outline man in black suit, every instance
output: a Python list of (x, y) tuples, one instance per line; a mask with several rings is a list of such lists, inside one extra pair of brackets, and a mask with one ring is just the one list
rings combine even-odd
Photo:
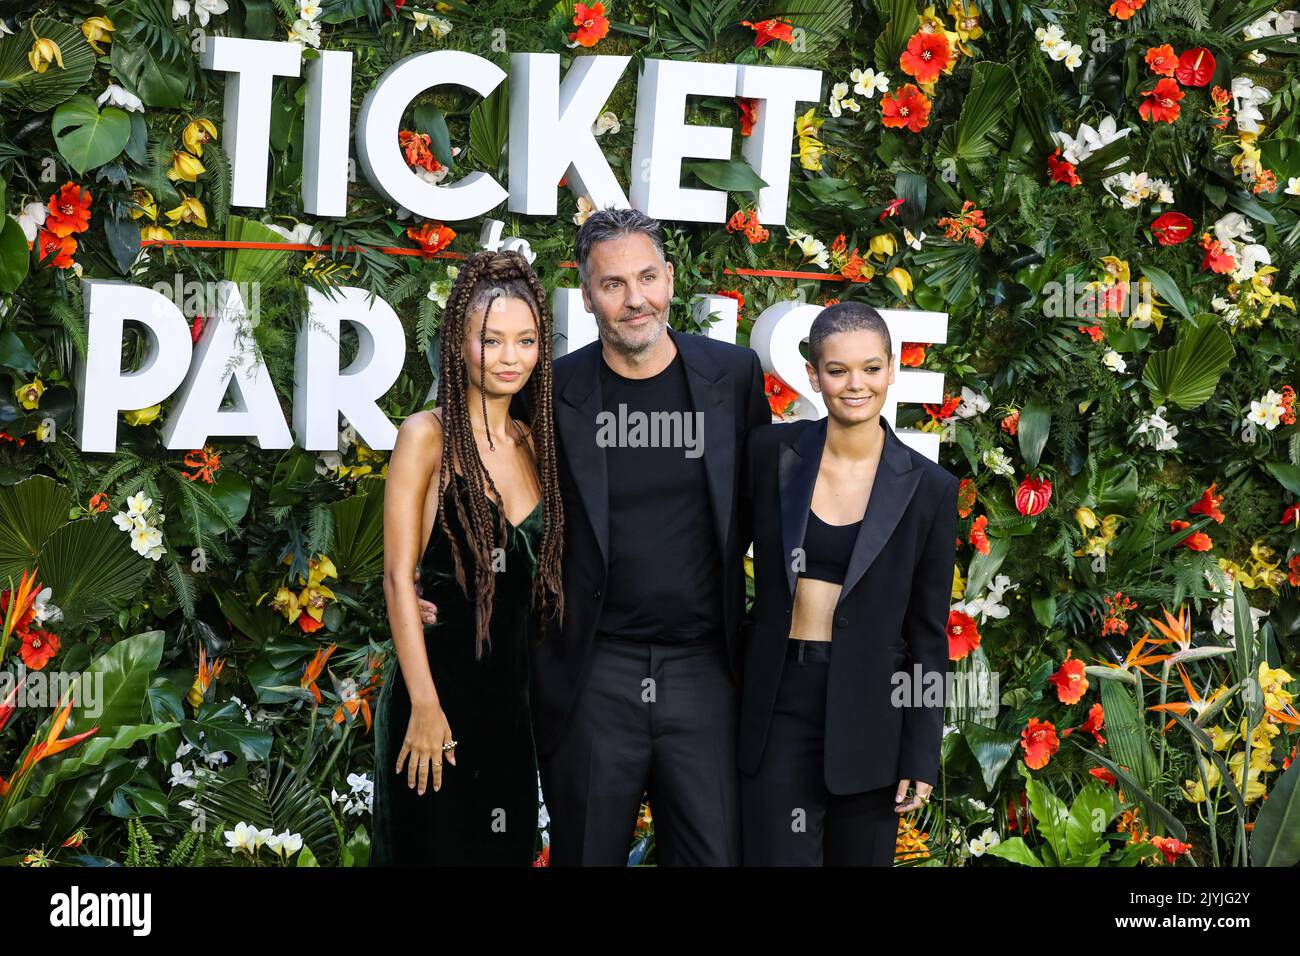
[(634, 209), (608, 209), (591, 214), (578, 233), (575, 250), (585, 307), (596, 317), (600, 340), (554, 361), (554, 410), (565, 525), (563, 625), (551, 628), (534, 649), (532, 701), (544, 796), (551, 819), (551, 864), (625, 865), (643, 794), (649, 794), (660, 864), (737, 865), (740, 853), (736, 746), (740, 649), (737, 632), (744, 608), (743, 557), (751, 539), (750, 521), (740, 507), (740, 475), (748, 432), (770, 420), (760, 363), (752, 350), (667, 328), (674, 279), (658, 223)]

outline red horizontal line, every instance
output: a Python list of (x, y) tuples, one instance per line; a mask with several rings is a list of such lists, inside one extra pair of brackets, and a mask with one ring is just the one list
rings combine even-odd
[[(345, 246), (340, 251), (329, 245), (302, 243), (283, 243), (254, 241), (173, 239), (169, 240), (141, 240), (141, 246), (177, 246), (200, 249), (244, 249), (251, 250), (313, 252), (354, 252), (365, 249), (389, 255), (412, 256), (424, 256), (423, 250), (405, 247)], [(738, 268), (725, 268), (723, 273), (734, 275), (804, 279), (819, 281), (844, 281), (856, 283), (870, 282), (870, 278), (852, 278), (839, 274), (827, 274), (785, 270), (769, 270)], [(433, 258), (466, 259), (468, 254), (456, 252), (443, 251), (432, 254)], [(564, 268), (577, 269), (576, 261), (561, 261), (558, 265)]]

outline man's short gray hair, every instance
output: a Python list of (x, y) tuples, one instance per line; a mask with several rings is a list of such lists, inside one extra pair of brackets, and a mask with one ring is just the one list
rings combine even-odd
[(634, 208), (610, 208), (592, 212), (579, 229), (576, 236), (574, 254), (578, 265), (581, 284), (586, 287), (588, 280), (588, 262), (592, 248), (597, 243), (627, 235), (640, 234), (647, 236), (654, 245), (661, 259), (665, 260), (663, 231), (659, 221)]

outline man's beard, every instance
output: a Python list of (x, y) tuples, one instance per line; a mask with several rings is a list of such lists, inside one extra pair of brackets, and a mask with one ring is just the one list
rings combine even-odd
[(666, 322), (662, 322), (659, 314), (654, 312), (638, 313), (638, 315), (649, 315), (656, 325), (654, 334), (645, 339), (630, 340), (622, 331), (622, 320), (607, 322), (598, 318), (598, 326), (603, 333), (602, 341), (615, 351), (628, 356), (640, 355), (656, 345), (666, 330)]

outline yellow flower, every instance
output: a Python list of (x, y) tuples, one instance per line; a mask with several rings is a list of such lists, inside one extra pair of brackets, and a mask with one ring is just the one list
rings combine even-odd
[(1103, 279), (1106, 285), (1122, 284), (1127, 285), (1130, 281), (1130, 269), (1127, 261), (1114, 256), (1105, 256), (1100, 259), (1104, 274)]
[(1143, 276), (1138, 283), (1138, 294), (1126, 324), (1132, 326), (1136, 324), (1141, 327), (1148, 325), (1154, 325), (1158, 332), (1162, 331), (1163, 322), (1166, 317), (1159, 307), (1160, 304), (1156, 296), (1151, 282)]
[(107, 52), (98, 46), (99, 41), (108, 43), (112, 42), (111, 32), (115, 30), (113, 23), (105, 16), (94, 16), (86, 19), (82, 22), (80, 28), (88, 43), (99, 56)]
[(56, 62), (60, 69), (64, 68), (61, 50), (58, 44), (49, 39), (37, 37), (28, 55), (32, 70), (37, 73), (44, 73), (51, 62)]
[(24, 409), (29, 410), (37, 408), (45, 387), (38, 375), (32, 382), (21, 385), (15, 390), (15, 395)]
[(307, 584), (311, 587), (317, 586), (326, 578), (337, 578), (337, 570), (331, 559), (323, 554), (319, 554), (315, 558), (308, 559), (309, 574)]
[(825, 120), (815, 117), (815, 106), (796, 119), (796, 129), (799, 141), (799, 156), (801, 167), (814, 171), (821, 170), (821, 159), (824, 152), (824, 147), (818, 136), (818, 130)]
[(950, 598), (954, 601), (959, 601), (964, 596), (966, 584), (964, 580), (959, 566), (954, 565), (954, 574)]
[(187, 150), (197, 157), (202, 157), (202, 146), (210, 140), (217, 139), (217, 130), (214, 124), (208, 119), (197, 119), (190, 122), (185, 128), (182, 134), (182, 140)]
[(202, 228), (207, 228), (206, 212), (200, 201), (193, 197), (186, 196), (182, 193), (183, 200), (181, 204), (173, 209), (167, 211), (165, 215), (173, 224), (181, 222), (193, 223)]
[(914, 287), (912, 278), (907, 270), (901, 267), (895, 267), (886, 272), (886, 277), (893, 281), (900, 291), (903, 296), (910, 295)]
[(1292, 702), (1294, 698), (1292, 694), (1285, 689), (1284, 685), (1288, 683), (1293, 679), (1288, 672), (1280, 668), (1274, 669), (1269, 667), (1265, 661), (1261, 661), (1259, 669), (1258, 682), (1263, 693), (1265, 706), (1275, 710), (1281, 710)]
[(186, 152), (176, 151), (173, 163), (167, 174), (170, 180), (184, 180), (190, 182), (196, 182), (199, 175), (205, 172), (205, 168), (197, 158)]
[[(1109, 553), (1118, 530), (1119, 523), (1122, 519), (1122, 515), (1110, 514), (1100, 520), (1100, 533), (1086, 539), (1084, 548), (1072, 553), (1077, 557), (1086, 556), (1100, 557)], [(1080, 520), (1076, 511), (1076, 521)], [(1090, 509), (1079, 509), (1085, 511)]]
[(167, 228), (157, 225), (150, 225), (145, 227), (141, 231), (141, 239), (145, 241), (164, 241), (173, 239), (173, 235)]
[(1284, 306), (1293, 312), (1297, 309), (1294, 300), (1273, 290), (1273, 274), (1278, 272), (1277, 266), (1260, 266), (1250, 281), (1250, 287), (1245, 296), (1246, 302), (1258, 311), (1261, 319), (1268, 318), (1274, 306)]
[(872, 256), (882, 261), (895, 254), (897, 250), (897, 241), (891, 233), (881, 233), (871, 238), (869, 242), (869, 249)]
[(51, 436), (55, 429), (54, 424), (52, 420), (46, 419), (41, 422), (35, 430), (35, 434), (38, 441), (46, 442), (51, 440)]
[(954, 20), (956, 32), (960, 39), (958, 46), (963, 55), (972, 56), (972, 52), (966, 45), (968, 41), (977, 40), (984, 34), (979, 19), (979, 12), (974, 3), (961, 0), (950, 0), (947, 12)]
[(298, 597), (288, 587), (280, 587), (277, 592), (271, 604), (272, 609), (282, 614), (289, 623), (294, 623), (302, 611)]
[(1208, 737), (1210, 737), (1214, 751), (1223, 751), (1236, 739), (1236, 735), (1218, 725), (1204, 729)]
[(1253, 142), (1247, 141), (1243, 136), (1240, 146), (1240, 152), (1232, 158), (1231, 162), (1235, 175), (1243, 175), (1243, 165), (1248, 173), (1260, 167), (1262, 159), (1260, 149)]
[(303, 611), (318, 621), (322, 621), (325, 607), (328, 601), (334, 599), (334, 593), (329, 589), (323, 586), (308, 586), (302, 590), (298, 597), (298, 601)]
[(1099, 521), (1095, 513), (1090, 508), (1084, 507), (1080, 507), (1075, 510), (1074, 515), (1075, 519), (1079, 526), (1081, 535), (1086, 535), (1088, 531), (1099, 527)]
[(131, 410), (124, 412), (124, 417), (127, 423), (133, 426), (147, 425), (156, 420), (160, 412), (161, 406), (161, 402), (142, 409)]
[(156, 200), (148, 190), (142, 188), (138, 188), (132, 192), (132, 203), (129, 213), (131, 220), (137, 220), (146, 215), (152, 220), (156, 220), (158, 211)]

